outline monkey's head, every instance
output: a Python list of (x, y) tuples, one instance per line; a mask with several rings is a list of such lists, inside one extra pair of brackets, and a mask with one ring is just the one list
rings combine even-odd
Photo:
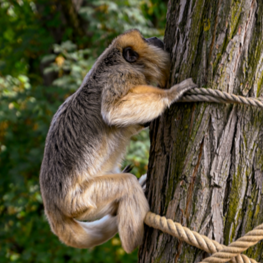
[(144, 74), (145, 77), (148, 84), (156, 84), (160, 86), (160, 87), (164, 87), (169, 76), (170, 66), (170, 57), (168, 53), (164, 50), (164, 46), (163, 42), (159, 39), (155, 37), (145, 39), (138, 30), (135, 29), (127, 31), (119, 36), (113, 41), (111, 46), (118, 49), (122, 55), (122, 63), (123, 63), (130, 68)]

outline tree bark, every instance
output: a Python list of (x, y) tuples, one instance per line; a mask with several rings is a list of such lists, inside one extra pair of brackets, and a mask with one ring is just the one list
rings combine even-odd
[[(263, 222), (263, 111), (249, 106), (209, 103), (192, 103), (186, 104), (178, 103), (165, 112), (166, 113), (152, 123), (150, 129), (151, 143), (147, 187), (148, 191), (147, 196), (152, 211), (178, 222), (221, 243), (228, 244)], [(191, 76), (198, 85), (250, 97), (258, 97), (263, 95), (263, 0), (170, 0), (168, 6), (165, 45), (171, 56), (172, 63), (169, 87)], [(209, 255), (208, 254), (159, 231), (146, 227), (144, 243), (139, 252), (139, 262), (198, 262)], [(245, 252), (249, 256), (263, 263), (263, 241)]]

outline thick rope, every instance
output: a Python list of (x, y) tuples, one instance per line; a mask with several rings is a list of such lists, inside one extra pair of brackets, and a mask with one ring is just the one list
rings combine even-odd
[[(254, 259), (250, 259), (245, 255), (240, 254), (263, 239), (263, 224), (260, 225), (228, 246), (221, 245), (221, 244), (185, 227), (178, 223), (174, 222), (170, 219), (148, 212), (145, 219), (145, 224), (146, 224), (178, 238), (178, 239), (214, 255), (205, 259), (201, 263), (221, 263), (229, 261), (233, 263), (258, 263)], [(194, 88), (186, 93), (178, 102), (205, 102), (226, 103), (243, 104), (263, 108), (263, 99), (247, 98), (224, 92), (217, 90), (201, 88)]]
[(231, 94), (217, 90), (201, 88), (194, 88), (190, 90), (178, 101), (181, 102), (209, 102), (222, 103), (226, 103), (243, 104), (263, 108), (263, 100), (261, 99), (252, 98), (248, 98)]
[(226, 262), (233, 257), (241, 253), (257, 243), (261, 240), (263, 239), (263, 224), (262, 224), (257, 227), (245, 235), (221, 250), (221, 251), (214, 254), (210, 257), (205, 259), (201, 263), (208, 263), (214, 262), (212, 263)]
[[(214, 240), (212, 240), (207, 237), (189, 229), (176, 222), (174, 222), (170, 219), (167, 219), (151, 212), (148, 212), (144, 221), (148, 225), (154, 228), (158, 229), (175, 237), (180, 240), (205, 251), (208, 253), (214, 254), (213, 256), (217, 254), (216, 252), (223, 251), (228, 248)], [(231, 256), (226, 259), (226, 257), (222, 260), (220, 257), (215, 259), (215, 261), (208, 261), (211, 262), (217, 262), (217, 263), (229, 261), (233, 263), (258, 263), (254, 259), (250, 259), (245, 255), (239, 255), (239, 253), (234, 254), (236, 255), (231, 254)], [(241, 250), (243, 251), (247, 249)], [(262, 235), (261, 239), (263, 238)]]

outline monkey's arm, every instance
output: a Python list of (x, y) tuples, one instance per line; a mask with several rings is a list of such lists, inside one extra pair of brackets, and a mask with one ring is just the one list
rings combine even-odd
[(140, 124), (145, 123), (151, 121), (163, 113), (166, 108), (170, 106), (173, 102), (177, 101), (186, 91), (197, 86), (193, 83), (192, 79), (186, 79), (186, 80), (174, 86), (170, 90), (165, 90), (150, 86), (146, 85), (140, 85), (133, 88), (129, 90), (128, 94), (120, 98), (120, 99), (109, 105), (102, 105), (102, 115), (104, 119), (108, 124), (115, 125), (123, 126), (135, 124)]

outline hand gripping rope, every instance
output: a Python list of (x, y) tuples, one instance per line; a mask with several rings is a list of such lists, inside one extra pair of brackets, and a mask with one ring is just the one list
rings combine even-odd
[[(199, 263), (221, 263), (229, 261), (233, 263), (256, 263), (256, 260), (248, 258), (246, 255), (240, 254), (263, 239), (263, 223), (245, 235), (227, 246), (222, 245), (215, 241), (210, 239), (207, 237), (189, 229), (183, 226), (179, 223), (174, 222), (170, 219), (167, 219), (151, 212), (148, 212), (145, 219), (145, 224), (169, 234), (189, 244), (205, 251), (213, 255)], [(217, 90), (201, 88), (194, 88), (186, 93), (180, 100), (179, 102), (204, 102), (227, 103), (243, 104), (263, 108), (263, 99), (247, 98), (224, 92)]]

